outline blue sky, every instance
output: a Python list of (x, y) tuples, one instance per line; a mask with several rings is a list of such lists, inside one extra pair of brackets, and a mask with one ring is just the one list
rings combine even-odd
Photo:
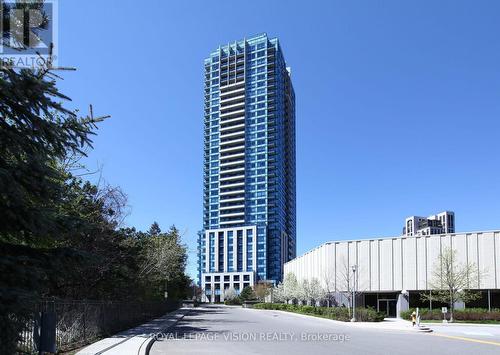
[(74, 100), (69, 106), (85, 110), (90, 102), (98, 114), (109, 114), (113, 117), (101, 124), (87, 163), (91, 169), (102, 165), (104, 178), (111, 184), (121, 186), (128, 195), (131, 212), (126, 224), (145, 230), (156, 219), (164, 229), (173, 224), (182, 230), (191, 251), (190, 272), (194, 271), (195, 239), (202, 222), (202, 199), (203, 59), (219, 45), (263, 32), (280, 39), (288, 65), (292, 67), (292, 76), (297, 98), (297, 159), (298, 255), (325, 241), (400, 234), (407, 215), (427, 215), (447, 209), (455, 211), (458, 231), (500, 229), (500, 1), (198, 1), (79, 1), (61, 0), (59, 8), (59, 64), (78, 68), (75, 73), (66, 73), (59, 87)]

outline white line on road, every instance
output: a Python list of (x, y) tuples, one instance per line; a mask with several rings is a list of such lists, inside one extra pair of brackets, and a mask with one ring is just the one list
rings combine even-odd
[(462, 332), (467, 335), (471, 335), (488, 336), (495, 336), (492, 334), (487, 332), (473, 331), (464, 331)]

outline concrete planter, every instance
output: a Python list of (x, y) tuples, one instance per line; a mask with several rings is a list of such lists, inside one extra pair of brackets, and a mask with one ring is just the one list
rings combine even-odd
[(262, 302), (256, 300), (254, 301), (244, 301), (243, 303), (243, 307), (246, 308), (253, 308), (254, 305)]

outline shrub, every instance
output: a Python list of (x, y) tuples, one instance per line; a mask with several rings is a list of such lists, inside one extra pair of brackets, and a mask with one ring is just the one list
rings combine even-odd
[(242, 301), (253, 300), (255, 299), (255, 295), (253, 289), (249, 286), (248, 286), (244, 288), (243, 289), (240, 294), (239, 297)]
[[(298, 313), (318, 316), (334, 320), (345, 321), (349, 321), (351, 318), (348, 308), (342, 307), (318, 307), (306, 305), (281, 304), (269, 303), (259, 303), (254, 306), (254, 308), (272, 310), (280, 310)], [(384, 320), (384, 314), (376, 311), (372, 308), (356, 308), (356, 316), (359, 321), (374, 322), (378, 322)]]
[(475, 308), (468, 308), (461, 310), (454, 310), (454, 320), (467, 320), (474, 321), (491, 320), (500, 321), (500, 309), (493, 309), (489, 313), (487, 309)]
[(358, 321), (369, 322), (380, 322), (384, 320), (385, 316), (385, 314), (381, 312), (377, 312), (374, 308), (370, 307), (366, 307), (368, 308), (356, 308), (356, 318)]
[[(440, 309), (436, 309), (430, 310), (426, 308), (421, 308), (420, 310), (419, 308), (420, 319), (423, 320), (442, 320), (443, 316)], [(406, 320), (411, 320), (411, 315), (415, 310), (416, 309), (412, 308), (408, 310), (401, 312), (400, 317)]]
[(288, 305), (286, 304), (267, 303), (259, 303), (255, 305), (254, 304), (254, 308), (260, 309), (275, 310), (288, 310), (286, 309)]
[(238, 297), (234, 297), (236, 298), (229, 299), (224, 301), (224, 304), (227, 305), (241, 305), (242, 303), (241, 299)]
[[(489, 313), (487, 309), (477, 308), (468, 308), (464, 309), (454, 310), (454, 319), (464, 321), (474, 321), (491, 320), (500, 321), (500, 309), (493, 309)], [(419, 309), (420, 319), (423, 320), (443, 320), (443, 315), (440, 309), (433, 309), (432, 311), (426, 308), (421, 308), (423, 309)], [(401, 318), (409, 320), (411, 317), (411, 313), (416, 310), (413, 308), (406, 311), (401, 312)], [(445, 318), (449, 319), (449, 314), (447, 314)]]
[(342, 321), (349, 321), (351, 317), (349, 313), (349, 312), (348, 308), (342, 307), (324, 307), (324, 308), (321, 315), (327, 318)]
[(315, 313), (315, 308), (314, 306), (306, 305), (305, 305), (300, 307), (299, 312), (304, 313)]
[(413, 311), (413, 309), (408, 309), (410, 310), (402, 311), (400, 314), (401, 318), (407, 320), (411, 320), (411, 314)]

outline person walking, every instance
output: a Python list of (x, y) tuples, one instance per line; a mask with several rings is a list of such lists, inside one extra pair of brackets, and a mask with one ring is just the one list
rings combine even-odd
[(412, 326), (414, 327), (416, 324), (416, 316), (417, 316), (415, 311), (413, 311), (411, 315)]

